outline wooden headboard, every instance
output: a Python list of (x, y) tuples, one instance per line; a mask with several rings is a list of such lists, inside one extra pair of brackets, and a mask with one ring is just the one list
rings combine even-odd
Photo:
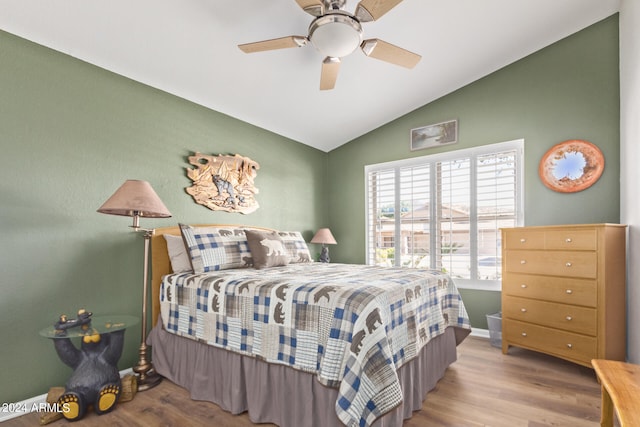
[[(159, 299), (161, 282), (164, 275), (172, 273), (170, 259), (167, 250), (167, 244), (163, 234), (181, 236), (180, 226), (176, 225), (170, 227), (156, 228), (151, 238), (151, 277), (152, 299), (152, 325), (155, 326), (160, 312), (160, 303)], [(203, 227), (240, 228), (242, 227), (270, 231), (274, 229), (250, 225), (216, 224), (194, 224), (193, 227)]]

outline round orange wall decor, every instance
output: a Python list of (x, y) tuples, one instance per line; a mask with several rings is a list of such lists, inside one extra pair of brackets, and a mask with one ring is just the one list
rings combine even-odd
[(582, 191), (593, 185), (600, 177), (604, 169), (605, 160), (603, 154), (597, 146), (590, 142), (583, 140), (568, 140), (554, 146), (545, 153), (539, 164), (539, 176), (546, 187), (558, 192), (569, 193)]

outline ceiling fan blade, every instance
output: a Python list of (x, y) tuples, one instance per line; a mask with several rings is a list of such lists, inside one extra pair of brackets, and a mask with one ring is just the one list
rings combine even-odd
[(393, 8), (399, 4), (403, 0), (361, 0), (356, 9), (355, 16), (362, 22), (368, 22), (377, 20)]
[(297, 47), (302, 47), (308, 43), (308, 39), (303, 36), (288, 36), (285, 37), (238, 45), (241, 50), (246, 53), (251, 53), (272, 50)]
[(334, 89), (340, 67), (340, 58), (327, 57), (323, 60), (321, 74), (320, 90), (329, 90)]
[(362, 42), (361, 47), (363, 51), (367, 56), (371, 57), (397, 65), (407, 68), (413, 68), (420, 60), (422, 56), (404, 49), (379, 39), (367, 39)]
[(296, 0), (299, 6), (306, 12), (314, 16), (321, 16), (324, 12), (324, 4), (322, 0)]

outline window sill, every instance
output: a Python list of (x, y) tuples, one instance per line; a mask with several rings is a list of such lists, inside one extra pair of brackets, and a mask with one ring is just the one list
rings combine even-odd
[(464, 289), (475, 290), (488, 291), (501, 292), (501, 280), (480, 280), (458, 279), (453, 278), (454, 281), (458, 289)]

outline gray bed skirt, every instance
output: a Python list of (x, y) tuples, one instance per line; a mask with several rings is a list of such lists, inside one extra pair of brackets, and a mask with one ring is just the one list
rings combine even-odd
[[(321, 385), (314, 375), (211, 346), (166, 332), (159, 321), (149, 335), (148, 342), (152, 347), (152, 358), (155, 369), (158, 373), (189, 391), (192, 399), (213, 402), (230, 413), (237, 414), (247, 411), (250, 419), (256, 423), (273, 423), (281, 427), (314, 427), (343, 426), (334, 411), (338, 390)], [(456, 360), (456, 346), (469, 332), (450, 327), (444, 333), (430, 341), (417, 357), (400, 368), (398, 374), (404, 397), (403, 404), (376, 420), (374, 427), (402, 427), (403, 420), (411, 417), (413, 412), (421, 408), (426, 395), (442, 377), (448, 366)]]

